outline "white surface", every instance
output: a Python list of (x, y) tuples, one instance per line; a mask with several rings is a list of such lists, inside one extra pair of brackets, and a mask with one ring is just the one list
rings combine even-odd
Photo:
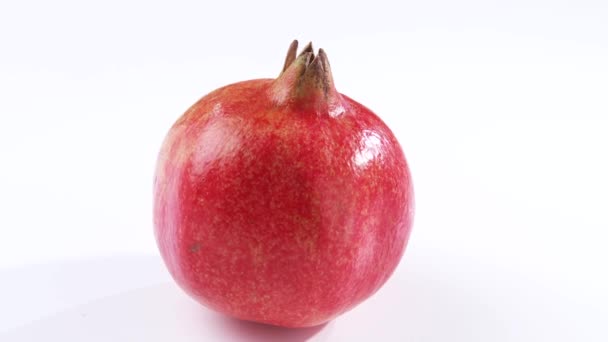
[[(605, 309), (596, 300), (597, 293), (579, 293), (554, 284), (555, 279), (540, 278), (537, 274), (510, 270), (476, 259), (458, 258), (436, 251), (428, 255), (416, 253), (406, 261), (387, 285), (371, 299), (352, 311), (324, 326), (306, 329), (283, 329), (229, 319), (205, 309), (185, 296), (175, 285), (164, 278), (156, 258), (117, 258), (103, 262), (88, 260), (80, 263), (47, 265), (44, 272), (54, 272), (55, 280), (40, 293), (36, 293), (11, 307), (28, 310), (30, 315), (41, 310), (36, 302), (61, 293), (83, 292), (83, 287), (99, 296), (94, 300), (10, 329), (0, 336), (1, 341), (36, 341), (50, 338), (57, 341), (321, 341), (444, 341), (456, 338), (463, 341), (561, 341), (604, 341), (607, 335), (599, 333), (605, 322)], [(35, 272), (5, 273), (22, 285), (42, 280)], [(139, 278), (139, 287), (105, 296), (100, 294), (112, 292), (117, 279), (121, 279), (130, 287), (135, 286)], [(80, 276), (89, 274), (91, 265), (103, 265), (93, 281)], [(17, 302), (4, 292), (0, 299)], [(64, 298), (74, 301), (79, 295), (70, 294)], [(11, 316), (1, 317), (4, 324)]]
[[(89, 340), (269, 340), (388, 341), (607, 341), (608, 279), (605, 263), (608, 258), (608, 132), (608, 4), (604, 1), (419, 2), (414, 4), (384, 1), (346, 6), (311, 0), (296, 8), (284, 2), (165, 2), (108, 1), (97, 5), (62, 0), (0, 3), (0, 323), (0, 341), (82, 341), (86, 335)], [(395, 277), (373, 299), (321, 329), (291, 332), (225, 320), (195, 305), (171, 284), (158, 258), (151, 230), (151, 183), (156, 154), (166, 130), (192, 102), (218, 86), (245, 79), (275, 76), (280, 70), (286, 48), (294, 37), (327, 50), (338, 89), (373, 109), (392, 127), (402, 144), (412, 168), (417, 196), (417, 215), (411, 243)]]

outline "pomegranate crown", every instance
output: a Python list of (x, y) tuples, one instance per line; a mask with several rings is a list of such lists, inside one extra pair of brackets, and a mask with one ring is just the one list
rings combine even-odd
[(340, 95), (335, 88), (330, 66), (326, 53), (323, 49), (319, 49), (316, 56), (311, 42), (307, 44), (299, 54), (297, 54), (298, 45), (298, 41), (294, 40), (290, 45), (286, 56), (284, 66), (279, 76), (275, 80), (272, 89), (274, 97), (277, 103), (287, 104), (291, 104), (295, 103), (301, 106), (312, 107), (318, 112), (327, 111), (332, 111), (340, 101)]

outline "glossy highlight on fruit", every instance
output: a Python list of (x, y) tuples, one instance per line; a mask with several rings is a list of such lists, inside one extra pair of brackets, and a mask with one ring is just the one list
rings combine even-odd
[(175, 281), (193, 298), (207, 307), (235, 318), (288, 327), (302, 327), (322, 324), (349, 310), (373, 294), (386, 282), (397, 266), (404, 252), (411, 230), (414, 208), (413, 186), (406, 159), (396, 138), (383, 121), (368, 109), (336, 90), (326, 54), (321, 48), (316, 55), (310, 43), (297, 55), (298, 43), (294, 40), (289, 49), (283, 70), (277, 78), (245, 81), (220, 88), (203, 97), (180, 117), (167, 134), (158, 157), (154, 187), (154, 221), (156, 238), (162, 258)]

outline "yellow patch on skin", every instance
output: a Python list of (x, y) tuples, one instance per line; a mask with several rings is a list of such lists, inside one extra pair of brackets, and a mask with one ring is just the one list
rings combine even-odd
[(315, 259), (317, 255), (317, 245), (318, 237), (319, 233), (316, 228), (318, 226), (314, 219), (309, 219), (299, 216), (294, 217), (295, 225), (295, 230), (294, 237), (298, 246), (302, 249), (306, 251), (307, 255), (310, 260)]

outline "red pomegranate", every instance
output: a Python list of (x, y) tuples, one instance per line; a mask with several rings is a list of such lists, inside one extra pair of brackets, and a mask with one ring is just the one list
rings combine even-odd
[(322, 324), (349, 310), (373, 294), (387, 281), (402, 257), (411, 230), (414, 206), (412, 181), (404, 155), (396, 138), (382, 120), (364, 106), (336, 91), (327, 57), (321, 48), (316, 56), (310, 43), (296, 56), (297, 40), (289, 48), (283, 70), (277, 78), (245, 81), (217, 89), (196, 102), (171, 128), (160, 150), (154, 186), (154, 219), (156, 239), (162, 256), (173, 278), (188, 294), (203, 305), (232, 317), (286, 327), (302, 327)]

